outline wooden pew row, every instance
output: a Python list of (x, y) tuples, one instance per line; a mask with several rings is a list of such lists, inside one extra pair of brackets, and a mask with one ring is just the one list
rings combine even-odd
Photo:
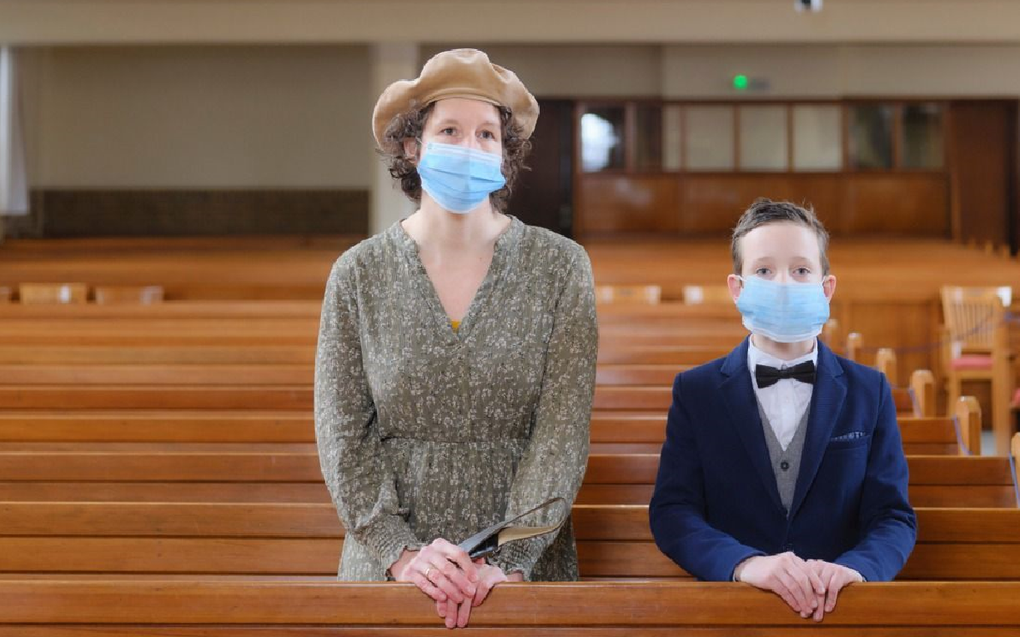
[[(0, 503), (0, 572), (45, 574), (97, 573), (245, 575), (335, 575), (344, 531), (331, 504), (282, 504), (34, 503)], [(1020, 549), (1020, 509), (923, 509), (918, 509), (918, 542), (898, 580), (1020, 580), (1020, 561), (1002, 558)], [(657, 549), (649, 531), (646, 505), (575, 505), (573, 516), (582, 578), (686, 578), (687, 574)]]
[[(906, 454), (980, 454), (981, 428), (981, 409), (974, 397), (962, 397), (958, 403), (953, 418), (928, 417), (918, 418), (900, 416), (898, 420)], [(593, 412), (590, 426), (593, 452), (644, 453), (657, 453), (665, 438), (665, 417), (668, 407), (659, 411), (653, 410), (624, 411), (602, 410)]]
[[(1020, 582), (874, 583), (855, 585), (841, 593), (837, 609), (819, 626), (800, 618), (773, 595), (738, 583), (635, 582), (526, 583), (501, 585), (473, 612), (469, 632), (490, 637), (510, 634), (531, 637), (654, 637), (681, 636), (720, 637), (737, 634), (759, 637), (818, 634), (836, 637), (1015, 637), (1020, 635)], [(126, 581), (93, 578), (75, 581), (0, 580), (0, 598), (17, 602), (0, 605), (0, 637), (156, 636), (199, 637), (238, 637), (256, 634), (292, 637), (376, 636), (431, 637), (451, 634), (439, 623), (433, 604), (411, 584), (304, 581), (244, 581), (176, 580)]]
[[(285, 334), (316, 337), (318, 330), (319, 310), (298, 315), (203, 317), (190, 317), (161, 313), (160, 306), (152, 306), (148, 313), (131, 316), (108, 315), (85, 316), (68, 312), (44, 316), (3, 316), (5, 324), (9, 324), (13, 330), (33, 335), (46, 332), (58, 332), (72, 335), (104, 337), (114, 341), (119, 337), (150, 331), (156, 336), (231, 333), (231, 329), (257, 334), (262, 330), (275, 327)], [(748, 335), (735, 311), (729, 320), (711, 316), (694, 316), (685, 312), (646, 318), (639, 314), (610, 314), (600, 326), (600, 335), (611, 337), (637, 336), (642, 333), (655, 335), (667, 339), (698, 338), (708, 339), (726, 337), (726, 344), (736, 345)], [(284, 307), (299, 307), (298, 302), (278, 304)]]
[[(74, 384), (80, 387), (98, 385), (137, 385), (154, 386), (177, 385), (217, 386), (230, 385), (309, 385), (313, 382), (314, 368), (308, 365), (125, 365), (0, 365), (0, 385), (37, 386)], [(596, 381), (598, 386), (669, 386), (676, 374), (692, 366), (652, 365), (639, 365), (631, 366), (611, 365), (598, 367)], [(892, 390), (898, 413), (919, 416), (930, 416), (934, 413), (925, 413), (923, 405), (934, 408), (934, 379), (927, 370), (918, 370), (913, 376), (918, 380), (909, 390), (898, 388)]]
[[(132, 442), (283, 443), (314, 442), (314, 430), (310, 410), (188, 410), (184, 409), (148, 410), (90, 410), (62, 411), (41, 409), (0, 411), (0, 443), (19, 442)], [(594, 411), (590, 422), (592, 453), (658, 453), (665, 436), (666, 410), (658, 411)], [(980, 413), (973, 399), (962, 399), (956, 418), (898, 418), (905, 451), (910, 454), (955, 454), (965, 452), (959, 441), (980, 445)], [(967, 447), (971, 452), (979, 451), (979, 447)]]
[[(912, 455), (907, 457), (910, 472), (909, 495), (912, 505), (923, 507), (944, 507), (965, 506), (979, 508), (1017, 508), (1020, 504), (1016, 472), (1008, 458), (993, 456), (938, 456)], [(589, 457), (588, 467), (584, 482), (576, 500), (580, 504), (643, 504), (649, 502), (653, 491), (659, 462), (658, 454), (594, 454)], [(1020, 446), (1020, 433), (1016, 442)]]
[[(108, 365), (131, 364), (136, 365), (219, 364), (287, 364), (313, 366), (315, 359), (315, 346), (313, 342), (303, 345), (262, 343), (255, 347), (241, 344), (171, 345), (151, 344), (150, 340), (128, 346), (106, 345), (80, 345), (70, 344), (0, 345), (0, 365), (18, 365), (89, 364)], [(598, 360), (600, 364), (615, 364), (698, 365), (725, 355), (732, 347), (694, 346), (657, 346), (644, 345), (612, 350), (600, 349)]]
[[(271, 384), (264, 388), (248, 382), (246, 372), (229, 384), (169, 384), (183, 379), (174, 375), (172, 371), (152, 369), (149, 379), (163, 374), (165, 382), (157, 383), (99, 384), (76, 382), (32, 384), (0, 384), (0, 409), (141, 409), (164, 408), (197, 409), (310, 409), (312, 405), (312, 387), (310, 383), (292, 384)], [(593, 408), (599, 410), (629, 410), (666, 412), (672, 402), (671, 386), (625, 386), (599, 385), (596, 390)], [(68, 372), (69, 381), (75, 374), (85, 376), (88, 367)], [(113, 371), (110, 375), (126, 381), (124, 375)], [(273, 377), (271, 371), (262, 374), (263, 380)], [(259, 378), (259, 372), (252, 372), (252, 378)]]
[[(93, 445), (78, 443), (73, 445), (17, 446), (4, 445), (0, 454), (0, 500), (23, 501), (92, 501), (329, 502), (329, 496), (322, 481), (317, 453), (312, 445), (155, 445), (151, 444)], [(908, 456), (911, 501), (918, 506), (1018, 507), (1016, 479), (1007, 457)], [(592, 454), (577, 502), (585, 504), (645, 504), (650, 500), (658, 468), (659, 454)]]

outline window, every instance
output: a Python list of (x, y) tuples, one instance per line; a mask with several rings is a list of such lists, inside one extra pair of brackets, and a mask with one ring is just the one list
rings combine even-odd
[(662, 168), (663, 160), (663, 150), (668, 141), (664, 139), (663, 109), (657, 105), (639, 105), (635, 106), (635, 169), (640, 172), (657, 171)]
[(768, 105), (764, 106), (739, 106), (740, 169), (745, 170), (776, 171), (786, 171), (788, 164), (787, 137), (787, 108), (782, 105)]
[(901, 164), (903, 168), (920, 169), (937, 169), (943, 167), (943, 110), (941, 105), (932, 103), (904, 104), (901, 130)]
[(859, 169), (891, 169), (893, 165), (892, 142), (892, 131), (894, 106), (886, 104), (867, 105), (855, 105), (849, 107), (848, 153), (850, 166)]
[(841, 117), (839, 105), (793, 105), (792, 110), (794, 147), (793, 152), (793, 170), (798, 171), (839, 171), (842, 167)]
[(734, 169), (734, 118), (732, 106), (688, 106), (686, 110), (686, 156), (686, 169), (691, 170), (715, 170), (730, 171)]
[(581, 162), (583, 172), (597, 172), (605, 170), (619, 170), (625, 167), (624, 134), (625, 109), (622, 105), (617, 107), (589, 108), (581, 117)]

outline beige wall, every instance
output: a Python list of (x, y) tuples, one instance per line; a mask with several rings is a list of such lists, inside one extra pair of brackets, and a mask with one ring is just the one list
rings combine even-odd
[(660, 95), (662, 79), (662, 47), (642, 45), (596, 46), (592, 45), (570, 46), (530, 45), (482, 45), (470, 42), (421, 48), (422, 62), (441, 50), (458, 46), (476, 46), (485, 50), (493, 62), (513, 70), (534, 94), (547, 97)]
[(33, 51), (26, 69), (26, 101), (31, 120), (29, 146), (33, 185), (68, 187), (297, 187), (366, 188), (371, 170), (365, 158), (371, 143), (368, 52), (365, 47), (277, 47), (129, 47), (57, 48)]
[(1020, 42), (1020, 3), (1015, 0), (826, 0), (824, 11), (816, 15), (795, 12), (792, 0), (87, 0), (0, 0), (0, 42), (23, 44), (166, 43), (369, 43), (384, 41), (448, 42), (470, 36), (490, 42), (570, 43), (779, 43)]
[[(371, 188), (373, 171), (369, 118), (375, 96), (371, 47), (314, 45), (39, 47), (25, 50), (23, 74), (30, 180), (35, 187)], [(825, 97), (852, 95), (1020, 96), (1020, 45), (899, 45), (661, 46), (635, 45), (531, 46), (521, 44), (485, 46), (494, 61), (515, 70), (537, 96), (661, 96), (679, 98), (732, 98), (729, 80), (737, 72), (768, 79), (772, 97)], [(420, 49), (420, 62), (442, 47), (426, 46)]]
[(834, 45), (712, 46), (672, 46), (663, 48), (663, 96), (681, 98), (735, 97), (729, 81), (738, 73), (769, 80), (770, 88), (762, 97), (908, 96), (1020, 96), (1020, 45)]

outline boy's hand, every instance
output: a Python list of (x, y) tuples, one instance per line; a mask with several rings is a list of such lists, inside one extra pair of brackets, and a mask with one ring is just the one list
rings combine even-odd
[(758, 556), (749, 558), (737, 565), (733, 577), (738, 581), (778, 594), (790, 607), (804, 618), (810, 617), (822, 609), (826, 589), (816, 570), (812, 568), (802, 559), (791, 552), (769, 556)]
[[(828, 591), (825, 596), (824, 613), (828, 613), (834, 610), (839, 591), (846, 586), (858, 582), (863, 582), (863, 578), (860, 573), (853, 569), (837, 564), (820, 560), (807, 560), (807, 566), (815, 572)], [(823, 608), (821, 604), (816, 610), (814, 616), (815, 621), (820, 621), (823, 613)]]

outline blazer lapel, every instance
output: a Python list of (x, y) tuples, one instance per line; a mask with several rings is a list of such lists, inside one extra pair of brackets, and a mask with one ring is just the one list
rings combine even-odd
[(817, 345), (819, 349), (816, 381), (813, 389), (804, 448), (802, 454), (800, 468), (790, 513), (790, 518), (794, 516), (803, 502), (820, 466), (832, 433), (841, 412), (847, 392), (842, 367), (833, 353), (819, 341)]
[(720, 386), (731, 424), (738, 434), (752, 465), (758, 474), (776, 507), (783, 508), (762, 427), (762, 423), (747, 362), (747, 353), (749, 340), (745, 339), (744, 343), (730, 353), (720, 369), (723, 379)]

